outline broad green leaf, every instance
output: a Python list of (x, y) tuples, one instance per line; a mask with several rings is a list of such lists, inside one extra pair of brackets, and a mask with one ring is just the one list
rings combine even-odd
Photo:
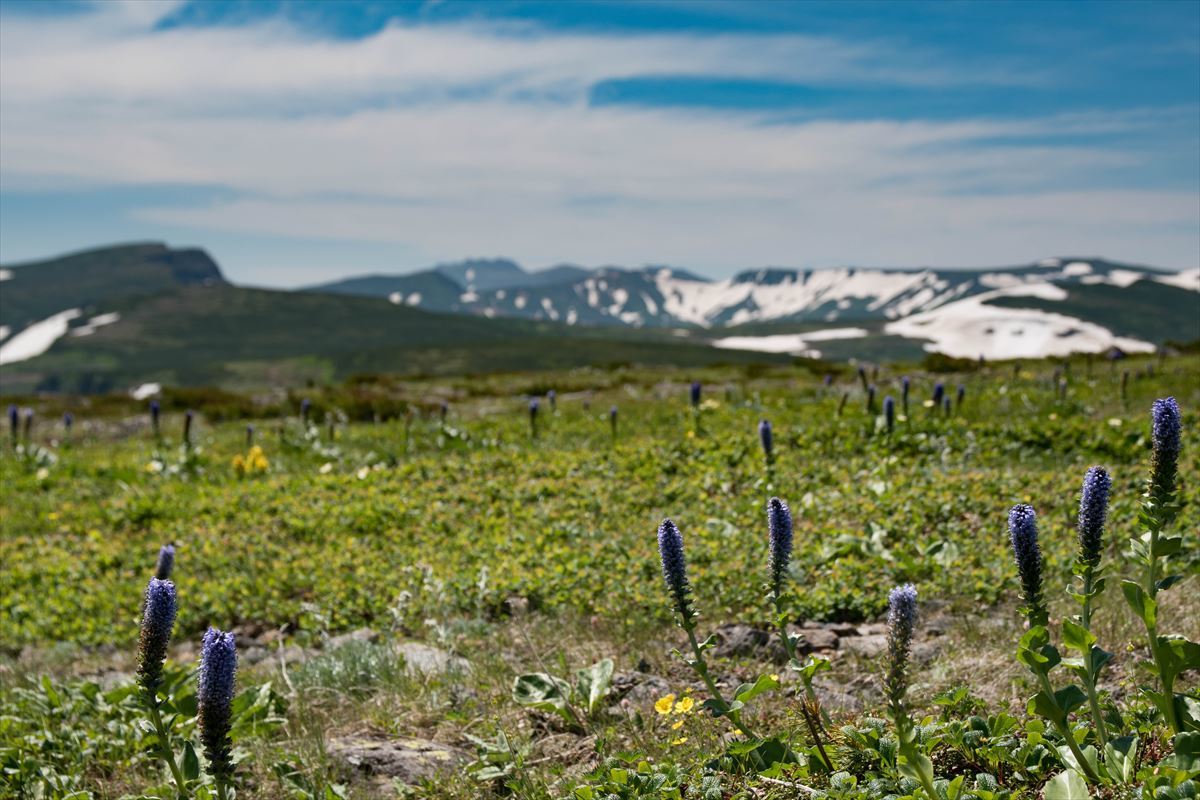
[(1081, 653), (1086, 653), (1097, 640), (1095, 635), (1081, 625), (1070, 620), (1064, 620), (1062, 626), (1063, 643), (1068, 647)]
[(1092, 797), (1085, 780), (1079, 773), (1073, 770), (1067, 770), (1054, 776), (1045, 786), (1043, 793), (1044, 800), (1085, 800)]
[(588, 715), (592, 716), (597, 712), (608, 693), (614, 669), (614, 665), (612, 659), (603, 659), (586, 669), (577, 671), (577, 684), (579, 695), (585, 702)]
[(779, 687), (779, 682), (778, 677), (773, 675), (762, 675), (752, 684), (743, 684), (738, 687), (734, 694), (734, 701), (747, 702), (762, 693)]
[(198, 757), (191, 742), (185, 742), (181, 768), (184, 778), (189, 781), (193, 781), (198, 779), (200, 775), (200, 766)]
[(1127, 602), (1148, 628), (1156, 627), (1156, 601), (1148, 596), (1139, 584), (1127, 580), (1121, 582), (1122, 590)]
[(1104, 761), (1105, 770), (1114, 782), (1125, 784), (1132, 782), (1136, 771), (1136, 756), (1138, 745), (1137, 737), (1126, 736), (1111, 740), (1105, 745), (1104, 752), (1105, 756)]

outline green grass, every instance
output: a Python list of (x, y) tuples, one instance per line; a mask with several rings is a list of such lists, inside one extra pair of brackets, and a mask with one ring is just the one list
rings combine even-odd
[[(918, 583), (923, 604), (954, 621), (942, 658), (919, 683), (918, 702), (928, 707), (934, 689), (965, 679), (998, 710), (1023, 713), (1014, 672), (967, 661), (986, 652), (1010, 665), (1017, 632), (1011, 627), (969, 631), (978, 616), (1010, 617), (1017, 587), (1005, 532), (1006, 511), (1018, 501), (1040, 509), (1049, 584), (1065, 583), (1074, 553), (1073, 504), (1086, 466), (1107, 465), (1115, 481), (1107, 555), (1113, 587), (1123, 574), (1123, 545), (1134, 533), (1149, 451), (1147, 411), (1151, 399), (1173, 392), (1185, 410), (1182, 511), (1175, 530), (1193, 535), (1200, 526), (1199, 360), (1187, 355), (1131, 382), (1126, 401), (1107, 367), (1087, 376), (1079, 363), (1065, 402), (1051, 390), (1051, 364), (1033, 364), (1015, 378), (1007, 367), (938, 379), (966, 384), (966, 403), (949, 419), (922, 406), (935, 377), (915, 377), (911, 415), (888, 437), (848, 377), (828, 391), (799, 369), (705, 371), (706, 403), (698, 418), (686, 404), (686, 372), (569, 373), (363, 384), (396, 407), (437, 408), (431, 397), (455, 397), (446, 426), (434, 414), (338, 427), (331, 441), (320, 414), (313, 431), (277, 417), (255, 422), (271, 470), (238, 479), (230, 460), (244, 449), (243, 425), (200, 420), (193, 457), (180, 460), (177, 413), (164, 420), (169, 442), (155, 443), (148, 432), (81, 416), (70, 444), (47, 424), (37, 429), (42, 458), (5, 453), (0, 462), (0, 649), (9, 654), (0, 671), (0, 759), (52, 760), (69, 774), (73, 757), (91, 763), (76, 783), (99, 798), (156, 790), (156, 770), (130, 727), (136, 711), (72, 682), (84, 666), (133, 652), (140, 597), (160, 543), (176, 542), (180, 608), (175, 640), (194, 643), (207, 625), (281, 631), (295, 644), (316, 645), (324, 635), (368, 626), (398, 638), (439, 639), (473, 659), (474, 674), (445, 686), (411, 680), (384, 645), (360, 645), (321, 657), (284, 678), (265, 665), (242, 676), (249, 689), (269, 679), (286, 700), (270, 707), (280, 720), (238, 740), (257, 788), (240, 796), (305, 797), (275, 767), (289, 764), (313, 787), (343, 784), (363, 798), (375, 791), (336, 768), (319, 744), (332, 734), (366, 729), (421, 736), (473, 749), (467, 734), (488, 738), (503, 730), (530, 753), (509, 776), (516, 797), (562, 797), (582, 782), (603, 788), (624, 756), (699, 788), (710, 777), (737, 796), (790, 796), (773, 780), (833, 783), (789, 768), (760, 776), (730, 760), (719, 720), (687, 718), (685, 744), (648, 710), (637, 719), (605, 718), (580, 733), (566, 733), (514, 705), (506, 694), (517, 672), (550, 671), (563, 676), (607, 656), (625, 671), (642, 662), (683, 691), (693, 679), (664, 654), (680, 641), (662, 588), (654, 532), (662, 516), (673, 517), (683, 532), (703, 630), (725, 621), (771, 623), (763, 598), (766, 498), (787, 498), (796, 514), (796, 553), (786, 611), (796, 620), (865, 621), (879, 618), (892, 585)], [(805, 737), (794, 699), (755, 700), (755, 727)], [(839, 750), (862, 790), (888, 773), (876, 752), (844, 733)], [(75, 738), (33, 742), (55, 713), (37, 678), (54, 675), (58, 692), (84, 692), (58, 723)], [(433, 797), (503, 796), (503, 780), (480, 785), (464, 773), (428, 790)], [(543, 401), (538, 440), (530, 441), (524, 390), (559, 389), (557, 414)], [(877, 665), (843, 658), (835, 667), (836, 681), (873, 683)], [(1031, 797), (1053, 771), (1049, 761), (1009, 784), (1014, 797)], [(775, 424), (776, 458), (768, 470), (754, 430), (760, 417)], [(323, 414), (364, 387), (313, 393)], [(1188, 535), (1182, 553), (1190, 577), (1200, 562), (1200, 543)], [(80, 742), (104, 730), (111, 747), (90, 758)], [(619, 437), (612, 442), (606, 414), (619, 405)], [(884, 371), (880, 394), (896, 393), (897, 374)], [(1176, 628), (1188, 618), (1166, 605), (1163, 614)], [(729, 662), (721, 671), (743, 676), (752, 666)], [(843, 416), (835, 412), (844, 388), (853, 392)], [(1122, 614), (1112, 588), (1105, 613)], [(838, 722), (868, 725), (855, 714)]]

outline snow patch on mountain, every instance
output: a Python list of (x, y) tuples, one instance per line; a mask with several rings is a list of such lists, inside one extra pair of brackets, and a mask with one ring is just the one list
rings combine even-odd
[(1028, 296), (1057, 301), (1067, 298), (1067, 292), (1059, 286), (1044, 283), (1024, 285), (994, 290), (962, 299), (925, 312), (887, 323), (883, 332), (909, 338), (930, 340), (923, 349), (955, 357), (999, 359), (1064, 356), (1074, 352), (1100, 352), (1115, 346), (1127, 352), (1154, 352), (1154, 344), (1131, 338), (1117, 336), (1101, 326), (1063, 314), (1031, 309), (1010, 308), (987, 305), (988, 300), (1005, 296)]
[(54, 343), (68, 332), (69, 323), (82, 315), (80, 308), (72, 308), (60, 312), (40, 321), (30, 324), (0, 345), (0, 365), (20, 362), (45, 353)]
[(850, 327), (825, 329), (797, 334), (785, 334), (758, 336), (742, 336), (724, 337), (713, 341), (711, 345), (720, 348), (776, 353), (788, 353), (813, 358), (821, 357), (820, 351), (810, 347), (810, 343), (824, 341), (859, 338), (865, 337), (868, 333), (867, 329)]

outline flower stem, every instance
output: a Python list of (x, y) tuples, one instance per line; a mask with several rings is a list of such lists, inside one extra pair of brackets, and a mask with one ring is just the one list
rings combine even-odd
[(174, 757), (169, 741), (168, 734), (162, 719), (157, 698), (147, 693), (146, 702), (159, 742), (160, 756), (169, 767), (180, 798), (186, 797), (186, 784), (179, 766)]
[(740, 715), (737, 711), (731, 709), (729, 704), (725, 700), (708, 671), (707, 666), (695, 634), (694, 623), (685, 618), (683, 626), (688, 636), (690, 645), (695, 658), (693, 665), (694, 669), (704, 682), (710, 693), (723, 707), (724, 713), (742, 734), (750, 738), (756, 738), (752, 732), (742, 723)]
[[(1091, 665), (1091, 653), (1089, 647), (1089, 652), (1085, 653), (1087, 678), (1083, 681), (1087, 692), (1091, 714), (1099, 743), (1102, 749), (1108, 742), (1106, 727), (1102, 716), (1095, 684), (1095, 679), (1099, 675), (1093, 675)], [(1094, 574), (1091, 566), (1085, 566), (1083, 573), (1083, 602), (1080, 620), (1083, 627), (1090, 632), (1091, 607), (1094, 584)]]
[[(826, 751), (820, 735), (822, 728), (820, 717), (820, 704), (809, 682), (803, 681), (806, 697), (801, 706), (804, 717), (818, 751), (827, 768), (831, 771), (834, 769), (833, 763)], [(787, 658), (791, 662), (796, 660), (795, 649), (787, 630), (786, 618), (783, 613), (778, 591), (776, 591), (774, 603), (780, 632)]]
[[(1051, 720), (1065, 740), (1080, 769), (1091, 783), (1098, 784), (1100, 780), (1084, 757), (1074, 737), (1064, 713), (1061, 718), (1057, 717)], [(1037, 673), (1043, 690), (1049, 698), (1053, 699), (1055, 695), (1046, 673)]]

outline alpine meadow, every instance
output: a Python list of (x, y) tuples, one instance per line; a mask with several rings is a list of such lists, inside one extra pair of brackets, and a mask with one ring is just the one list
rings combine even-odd
[(0, 0), (0, 800), (1200, 800), (1200, 2), (1173, 0)]

